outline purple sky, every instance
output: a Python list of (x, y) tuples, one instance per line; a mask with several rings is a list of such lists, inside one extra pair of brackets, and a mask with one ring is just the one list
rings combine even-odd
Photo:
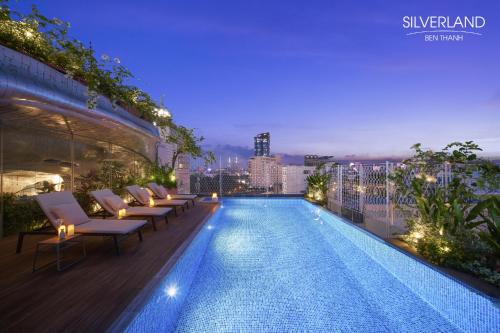
[[(251, 146), (254, 134), (265, 131), (271, 131), (272, 151), (295, 154), (314, 153), (341, 156), (352, 154), (375, 157), (408, 154), (410, 145), (419, 141), (426, 147), (437, 148), (456, 140), (475, 140), (491, 155), (500, 155), (500, 0), (479, 1), (400, 1), (290, 1), (146, 1), (67, 1), (51, 0), (38, 3), (42, 13), (72, 22), (71, 34), (83, 41), (92, 41), (95, 50), (120, 59), (140, 80), (138, 84), (157, 98), (164, 93), (166, 103), (178, 123), (199, 129), (209, 143)], [(406, 15), (482, 15), (487, 21), (482, 36), (466, 35), (463, 42), (423, 42), (423, 35), (405, 36), (401, 18)]]

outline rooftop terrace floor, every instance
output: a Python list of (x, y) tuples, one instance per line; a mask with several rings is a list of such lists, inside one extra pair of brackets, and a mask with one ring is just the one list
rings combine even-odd
[[(169, 225), (158, 222), (158, 231), (154, 233), (149, 223), (144, 230), (144, 240), (141, 244), (134, 234), (121, 242), (122, 256), (116, 256), (110, 240), (99, 237), (87, 237), (85, 241), (87, 249), (87, 259), (64, 272), (57, 272), (54, 266), (32, 273), (32, 264), (36, 243), (48, 236), (26, 236), (22, 253), (15, 254), (17, 237), (6, 237), (0, 241), (0, 332), (103, 332), (112, 324), (183, 243), (211, 213), (215, 211), (216, 206), (198, 203), (177, 217), (169, 216)], [(54, 258), (47, 254), (44, 258), (48, 261)]]

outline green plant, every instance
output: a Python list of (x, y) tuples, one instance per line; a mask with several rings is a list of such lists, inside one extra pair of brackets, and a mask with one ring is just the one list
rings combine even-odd
[(152, 163), (147, 166), (145, 171), (146, 175), (140, 182), (144, 185), (150, 182), (154, 182), (161, 185), (165, 186), (167, 188), (176, 188), (177, 185), (176, 180), (174, 169), (170, 167), (166, 166), (162, 166), (156, 163)]
[(500, 273), (492, 270), (484, 265), (484, 264), (478, 261), (471, 261), (473, 262), (468, 262), (461, 264), (461, 268), (465, 271), (473, 274), (479, 276), (486, 281), (500, 288)]
[(486, 225), (486, 230), (483, 228), (478, 231), (479, 237), (490, 246), (493, 251), (493, 256), (489, 258), (492, 264), (500, 258), (500, 201), (498, 197), (494, 196), (489, 196), (484, 200), (475, 205), (475, 206), (469, 213), (466, 219), (468, 223), (467, 226), (470, 229), (474, 229)]
[(310, 198), (316, 201), (321, 204), (325, 204), (327, 201), (327, 195), (329, 184), (332, 176), (330, 172), (326, 172), (324, 163), (316, 168), (312, 175), (310, 175), (306, 178), (307, 184), (307, 193)]
[(120, 60), (104, 54), (97, 58), (91, 46), (87, 47), (81, 42), (68, 36), (68, 31), (71, 25), (56, 18), (50, 19), (40, 13), (34, 4), (30, 13), (24, 14), (10, 8), (8, 0), (0, 0), (0, 43), (8, 47), (28, 55), (56, 68), (67, 76), (81, 82), (87, 86), (88, 92), (88, 98), (87, 103), (89, 108), (96, 108), (99, 94), (109, 97), (113, 106), (120, 105), (134, 110), (143, 118), (160, 126), (171, 126), (171, 118), (162, 116), (158, 111), (159, 107), (146, 92), (135, 86), (128, 84), (134, 75), (121, 64)]
[(13, 193), (3, 193), (4, 215), (4, 235), (10, 235), (15, 234), (20, 231), (30, 231), (41, 227), (45, 223), (46, 219), (44, 214), (38, 204), (33, 198), (21, 197)]
[(172, 161), (171, 165), (175, 167), (178, 156), (182, 154), (187, 154), (194, 158), (203, 158), (206, 164), (214, 163), (215, 159), (215, 155), (211, 152), (204, 152), (200, 144), (204, 141), (204, 136), (195, 136), (194, 129), (190, 129), (183, 126), (177, 125), (172, 125), (169, 132), (165, 137), (167, 142), (176, 145), (176, 149), (172, 157)]
[[(498, 266), (500, 240), (499, 235), (499, 209), (498, 198), (489, 194), (499, 186), (500, 168), (489, 161), (478, 158), (476, 152), (481, 150), (475, 143), (469, 141), (464, 143), (455, 142), (448, 145), (440, 151), (422, 150), (420, 144), (414, 145), (415, 155), (404, 161), (403, 167), (396, 169), (391, 178), (394, 183), (397, 196), (408, 198), (405, 205), (398, 206), (410, 216), (407, 220), (408, 231), (404, 236), (405, 240), (416, 248), (419, 253), (434, 263), (462, 269), (465, 262), (482, 262), (488, 269), (495, 270)], [(448, 179), (444, 173), (446, 167), (451, 175)]]

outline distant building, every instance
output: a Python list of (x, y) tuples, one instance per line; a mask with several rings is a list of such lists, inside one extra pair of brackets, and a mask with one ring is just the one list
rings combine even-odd
[(274, 190), (278, 188), (281, 180), (280, 173), (280, 167), (276, 158), (275, 157), (261, 156), (254, 156), (249, 159), (248, 164), (250, 183), (251, 187), (256, 188), (268, 190)]
[(257, 156), (270, 156), (270, 135), (269, 131), (264, 133), (258, 134), (258, 135), (254, 137), (254, 155)]
[(302, 166), (288, 165), (281, 168), (281, 172), (282, 194), (296, 194), (305, 193), (307, 188), (307, 183), (306, 178), (315, 171), (315, 166)]
[(307, 166), (312, 166), (316, 167), (322, 164), (326, 164), (334, 162), (333, 160), (333, 156), (327, 156), (309, 155), (305, 155), (304, 158), (304, 165)]

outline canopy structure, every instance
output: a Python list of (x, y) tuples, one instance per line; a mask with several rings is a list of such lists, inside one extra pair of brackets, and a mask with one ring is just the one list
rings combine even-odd
[(159, 140), (159, 131), (154, 125), (132, 114), (120, 107), (113, 107), (110, 101), (102, 96), (98, 98), (97, 108), (93, 109), (87, 108), (87, 90), (85, 86), (53, 68), (30, 57), (0, 45), (0, 120), (3, 125), (30, 129), (65, 133), (106, 142), (129, 149), (151, 160), (156, 160), (156, 147)]
[[(83, 179), (93, 173), (107, 173), (110, 166), (118, 164), (129, 174), (138, 175), (143, 161), (156, 161), (158, 148), (161, 142), (159, 131), (157, 127), (120, 107), (114, 107), (107, 97), (99, 96), (96, 107), (92, 110), (87, 107), (88, 95), (86, 86), (54, 68), (23, 54), (0, 45), (0, 238), (3, 233), (3, 211), (6, 194), (13, 195), (20, 201), (43, 192), (67, 190), (78, 191)], [(109, 170), (109, 186), (113, 181), (113, 174)]]

